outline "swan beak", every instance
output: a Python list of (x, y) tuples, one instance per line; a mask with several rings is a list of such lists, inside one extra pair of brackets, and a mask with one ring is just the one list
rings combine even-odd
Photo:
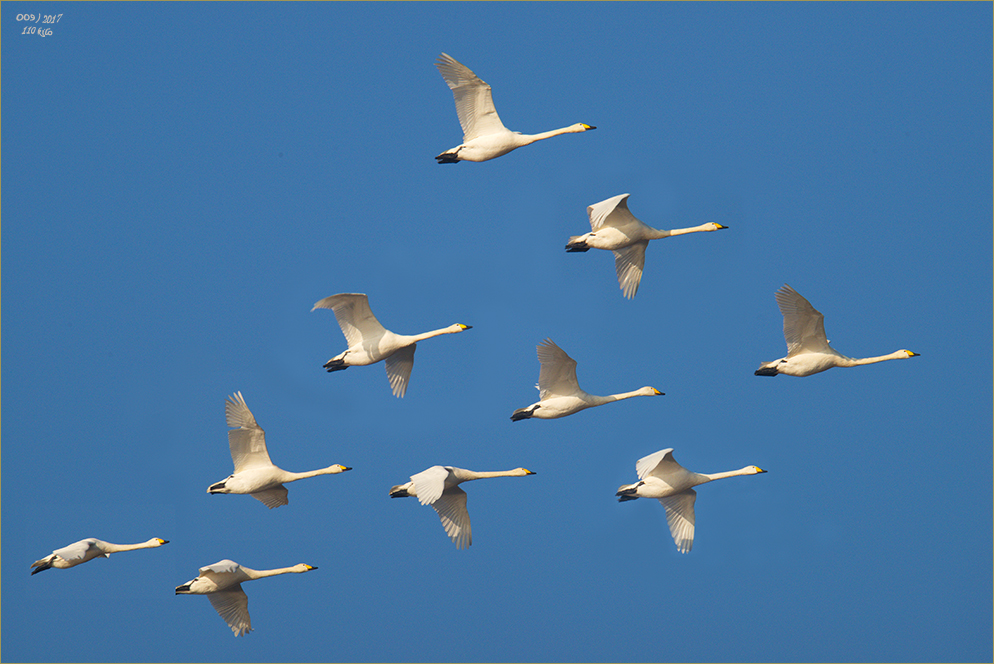
[(462, 327), (462, 330), (472, 329), (473, 326), (461, 324), (458, 324), (461, 329)]
[(592, 130), (597, 128), (596, 126), (592, 126), (584, 123), (581, 123), (585, 130)]
[(655, 388), (653, 388), (655, 395), (663, 395), (666, 393), (663, 393), (657, 389)]
[(316, 567), (305, 564), (305, 568), (306, 567), (308, 571), (315, 570), (318, 568)]
[(343, 465), (339, 464), (339, 468), (340, 467), (342, 472), (349, 471), (353, 469), (351, 467), (347, 467)]
[(905, 351), (907, 352), (909, 357), (910, 357), (921, 356), (919, 355), (921, 354), (910, 351)]
[(531, 475), (536, 474), (535, 472), (525, 469), (524, 468), (526, 475)]
[(162, 538), (157, 538), (157, 539), (160, 544), (161, 545), (168, 544), (169, 542), (168, 540), (160, 539)]
[(758, 474), (759, 473), (764, 473), (769, 472), (765, 470), (757, 467)]
[(727, 226), (720, 224), (719, 224), (715, 222), (711, 222), (716, 226), (717, 230), (725, 229), (729, 228)]

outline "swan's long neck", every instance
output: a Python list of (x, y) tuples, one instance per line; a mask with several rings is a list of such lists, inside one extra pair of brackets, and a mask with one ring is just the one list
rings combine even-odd
[(411, 335), (409, 338), (415, 343), (432, 337), (460, 332), (464, 329), (458, 325), (454, 325), (446, 328), (430, 331), (415, 335)]
[(242, 566), (240, 567), (249, 580), (253, 580), (263, 578), (289, 573), (293, 573), (299, 571), (294, 567), (279, 568), (270, 570), (256, 570)]
[(751, 467), (746, 467), (741, 469), (710, 474), (704, 473), (694, 473), (699, 477), (703, 478), (704, 482), (709, 482), (715, 480), (742, 475), (755, 474)]
[(703, 225), (687, 228), (667, 230), (657, 229), (653, 229), (654, 233), (652, 239), (657, 239), (665, 237), (674, 236), (698, 232), (705, 232), (711, 230), (710, 226), (707, 224), (703, 224)]
[(457, 481), (455, 485), (466, 481), (489, 478), (502, 477), (514, 477), (523, 476), (530, 473), (519, 468), (505, 471), (475, 471), (458, 468), (452, 468), (450, 472)]
[(499, 477), (509, 477), (518, 475), (517, 471), (513, 470), (507, 471), (467, 471), (471, 476), (466, 479), (479, 479)]
[(159, 544), (154, 540), (135, 544), (116, 544), (105, 542), (99, 547), (104, 553), (110, 553), (123, 552), (155, 547)]
[(334, 474), (342, 472), (340, 467), (336, 465), (311, 471), (298, 472), (284, 471), (284, 475), (280, 482), (287, 482), (299, 480), (326, 474)]
[(598, 405), (614, 402), (638, 396), (642, 396), (646, 394), (641, 390), (634, 391), (610, 395), (605, 396), (589, 395), (591, 401)]
[(843, 356), (838, 365), (848, 367), (866, 365), (894, 359), (904, 359), (908, 357), (904, 351), (897, 351), (888, 355), (863, 358), (852, 358)]
[(583, 131), (582, 129), (576, 129), (575, 126), (570, 126), (536, 134), (520, 134), (518, 135), (521, 140), (521, 146), (526, 145), (556, 136), (569, 133), (577, 133)]

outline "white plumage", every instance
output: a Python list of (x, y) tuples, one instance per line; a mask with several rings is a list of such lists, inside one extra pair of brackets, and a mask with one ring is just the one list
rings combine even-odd
[(324, 364), (328, 372), (344, 370), (352, 366), (365, 366), (384, 360), (386, 371), (394, 395), (400, 399), (405, 395), (412, 369), (417, 342), (436, 336), (461, 332), (473, 327), (465, 324), (454, 324), (448, 327), (416, 335), (398, 335), (384, 328), (372, 313), (365, 294), (355, 293), (343, 293), (327, 297), (317, 302), (312, 309), (332, 309), (346, 339), (349, 348)]
[(491, 87), (474, 74), (471, 70), (443, 52), (437, 60), (436, 65), (454, 96), (457, 114), (464, 133), (463, 143), (436, 156), (438, 163), (455, 163), (459, 161), (470, 161), (481, 162), (501, 156), (515, 149), (541, 140), (568, 133), (579, 133), (597, 128), (583, 123), (577, 123), (561, 129), (530, 135), (510, 131), (502, 123), (493, 104)]
[(775, 376), (780, 374), (802, 377), (822, 372), (834, 367), (853, 367), (897, 359), (906, 359), (920, 355), (908, 350), (899, 350), (887, 355), (864, 358), (852, 358), (843, 355), (830, 346), (824, 328), (824, 316), (819, 312), (803, 297), (786, 283), (774, 295), (784, 320), (783, 329), (789, 355), (777, 360), (762, 363), (754, 375)]
[(650, 240), (698, 232), (708, 232), (728, 228), (720, 224), (710, 222), (694, 227), (670, 230), (655, 229), (643, 223), (630, 212), (627, 204), (628, 194), (622, 194), (590, 206), (587, 210), (592, 231), (584, 235), (570, 237), (566, 246), (566, 252), (585, 252), (592, 248), (610, 250), (614, 253), (618, 280), (625, 298), (634, 298), (640, 284), (645, 260), (645, 253)]
[(473, 543), (470, 520), (467, 508), (467, 494), (458, 485), (464, 482), (478, 479), (498, 477), (515, 477), (536, 474), (524, 468), (518, 468), (507, 471), (474, 471), (448, 466), (433, 466), (411, 477), (410, 482), (392, 487), (390, 491), (390, 497), (417, 497), (422, 505), (431, 505), (438, 514), (445, 530), (458, 549), (464, 549)]
[(687, 470), (674, 460), (671, 447), (641, 458), (636, 464), (636, 472), (640, 481), (634, 484), (621, 486), (616, 494), (621, 502), (642, 498), (657, 498), (665, 509), (669, 528), (678, 550), (682, 553), (687, 553), (692, 549), (695, 531), (695, 519), (694, 506), (696, 499), (696, 492), (693, 487), (718, 479), (742, 475), (749, 475), (768, 472), (755, 466), (748, 466), (738, 470), (711, 474), (696, 473)]
[(634, 391), (604, 396), (593, 395), (586, 392), (579, 387), (576, 375), (576, 362), (549, 338), (537, 345), (537, 354), (541, 365), (538, 386), (541, 400), (529, 406), (512, 412), (511, 421), (517, 421), (530, 418), (553, 419), (564, 417), (588, 408), (638, 396), (651, 396), (664, 394), (655, 388), (647, 386)]
[(252, 631), (251, 621), (248, 611), (248, 599), (241, 587), (242, 582), (284, 574), (309, 572), (318, 568), (302, 563), (291, 567), (268, 570), (256, 570), (242, 566), (232, 560), (222, 560), (214, 564), (200, 568), (197, 577), (175, 589), (175, 594), (198, 594), (207, 595), (212, 606), (232, 630), (236, 638)]
[(288, 492), (284, 483), (321, 475), (341, 473), (352, 469), (338, 463), (325, 468), (300, 473), (283, 470), (272, 463), (269, 456), (264, 431), (257, 423), (239, 391), (225, 400), (226, 425), (234, 428), (228, 432), (229, 446), (234, 466), (234, 473), (225, 479), (210, 486), (206, 492), (213, 494), (249, 494), (271, 509), (288, 504)]
[(161, 538), (153, 538), (143, 543), (119, 545), (107, 542), (94, 538), (86, 538), (62, 548), (57, 549), (47, 556), (34, 562), (31, 566), (33, 569), (31, 575), (52, 568), (67, 569), (100, 557), (109, 557), (111, 553), (123, 552), (149, 548), (155, 548), (170, 542)]

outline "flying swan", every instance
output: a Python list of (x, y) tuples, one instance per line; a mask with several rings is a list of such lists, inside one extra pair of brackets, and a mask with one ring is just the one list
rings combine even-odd
[(621, 486), (616, 494), (621, 502), (643, 498), (657, 498), (665, 509), (669, 528), (678, 550), (682, 553), (687, 553), (692, 549), (695, 529), (694, 505), (696, 498), (694, 487), (714, 480), (743, 475), (750, 475), (768, 472), (756, 466), (748, 466), (738, 470), (711, 474), (696, 473), (687, 470), (674, 460), (671, 447), (649, 455), (637, 461), (636, 471), (640, 481), (634, 484)]
[(213, 494), (248, 494), (265, 504), (270, 509), (288, 504), (288, 491), (284, 483), (321, 475), (341, 473), (352, 469), (339, 464), (316, 470), (298, 473), (286, 471), (274, 465), (270, 460), (265, 439), (265, 432), (257, 423), (239, 391), (225, 400), (226, 423), (230, 427), (238, 427), (228, 432), (229, 446), (234, 465), (234, 473), (225, 479), (210, 486), (206, 492)]
[(248, 601), (247, 596), (241, 587), (241, 582), (290, 573), (304, 573), (318, 568), (302, 563), (291, 567), (268, 570), (256, 570), (242, 566), (232, 560), (222, 560), (214, 564), (200, 568), (198, 577), (182, 585), (175, 588), (175, 594), (200, 594), (207, 595), (214, 609), (228, 625), (237, 638), (253, 630), (247, 607)]
[(592, 231), (584, 235), (570, 237), (566, 246), (566, 252), (585, 252), (593, 248), (613, 251), (619, 284), (625, 298), (633, 299), (638, 289), (644, 265), (646, 249), (650, 240), (698, 232), (709, 232), (728, 228), (723, 225), (711, 222), (689, 228), (666, 230), (652, 228), (633, 216), (627, 205), (628, 194), (623, 194), (589, 206), (587, 210)]
[(493, 103), (491, 87), (479, 78), (469, 69), (443, 52), (435, 64), (453, 93), (458, 117), (464, 133), (463, 143), (436, 156), (438, 164), (466, 161), (481, 162), (501, 156), (519, 147), (562, 134), (583, 132), (597, 128), (587, 124), (579, 123), (563, 128), (532, 135), (509, 131), (499, 119)]
[(471, 524), (467, 508), (467, 493), (457, 485), (467, 481), (497, 477), (517, 477), (536, 474), (524, 468), (502, 471), (479, 472), (448, 466), (436, 465), (410, 477), (410, 482), (392, 487), (390, 491), (390, 498), (405, 497), (417, 497), (422, 505), (431, 505), (438, 515), (446, 532), (458, 549), (464, 549), (472, 544)]
[(579, 387), (576, 375), (576, 362), (549, 338), (537, 345), (537, 353), (541, 366), (539, 379), (537, 387), (540, 392), (540, 401), (525, 408), (515, 410), (511, 416), (512, 422), (530, 418), (551, 419), (565, 417), (590, 407), (597, 406), (632, 397), (662, 395), (663, 393), (653, 387), (643, 387), (635, 391), (605, 396), (590, 395)]
[(343, 370), (353, 366), (365, 366), (384, 360), (387, 375), (394, 395), (400, 399), (405, 395), (411, 372), (417, 342), (436, 336), (461, 332), (473, 327), (465, 324), (454, 324), (448, 327), (416, 335), (399, 335), (385, 329), (371, 312), (366, 294), (342, 293), (327, 297), (317, 302), (312, 309), (332, 309), (349, 345), (347, 350), (329, 360), (324, 365), (328, 372)]
[(802, 377), (822, 372), (834, 367), (853, 367), (896, 359), (905, 359), (920, 355), (909, 350), (899, 350), (887, 355), (865, 358), (853, 358), (842, 355), (829, 345), (824, 328), (824, 316), (812, 307), (808, 301), (785, 283), (774, 295), (784, 319), (783, 328), (788, 350), (788, 356), (769, 362), (764, 362), (753, 374), (760, 376), (776, 376), (780, 374)]
[(144, 543), (119, 545), (92, 538), (87, 538), (54, 551), (49, 555), (33, 563), (31, 575), (52, 568), (67, 569), (100, 557), (108, 557), (113, 553), (158, 547), (170, 542), (160, 538), (153, 538)]

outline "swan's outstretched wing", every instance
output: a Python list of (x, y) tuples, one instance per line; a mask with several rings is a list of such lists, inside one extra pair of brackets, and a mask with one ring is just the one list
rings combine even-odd
[(641, 242), (613, 251), (615, 258), (617, 277), (625, 298), (632, 299), (637, 292), (643, 271), (647, 242)]
[(240, 570), (239, 564), (229, 559), (224, 559), (214, 564), (199, 568), (199, 576), (206, 576), (212, 578), (219, 586), (223, 587), (226, 585), (224, 579), (225, 575), (232, 575), (237, 574)]
[(467, 508), (467, 494), (457, 485), (444, 491), (441, 497), (431, 504), (439, 516), (445, 530), (458, 549), (466, 549), (472, 542), (472, 538), (470, 520)]
[(370, 310), (367, 295), (358, 293), (342, 293), (327, 297), (317, 302), (312, 309), (322, 308), (332, 310), (350, 348), (359, 344), (364, 340), (378, 339), (386, 331)]
[[(93, 538), (88, 538), (53, 551), (54, 555), (70, 563), (83, 561), (91, 550), (96, 548), (97, 540)], [(100, 553), (96, 555), (110, 556), (106, 553)]]
[(449, 471), (446, 467), (440, 466), (433, 466), (411, 477), (418, 499), (422, 505), (433, 503), (441, 498), (445, 487), (445, 482), (449, 475)]
[(385, 359), (385, 368), (394, 396), (400, 398), (404, 397), (413, 367), (414, 355), (416, 348), (416, 344), (412, 344), (397, 351)]
[(457, 114), (464, 133), (464, 142), (470, 141), (478, 137), (507, 131), (496, 112), (492, 99), (491, 87), (478, 77), (469, 69), (443, 52), (435, 63), (441, 74), (452, 91), (455, 101)]
[(807, 300), (788, 285), (784, 284), (775, 294), (775, 299), (784, 318), (784, 334), (788, 349), (788, 357), (804, 352), (832, 352), (824, 328), (824, 318), (822, 314), (813, 308)]
[(696, 498), (696, 491), (692, 488), (659, 500), (666, 510), (667, 521), (673, 538), (680, 553), (687, 553), (692, 549), (695, 529), (695, 519), (694, 506)]
[(654, 476), (665, 481), (669, 484), (673, 484), (670, 479), (677, 475), (688, 473), (673, 457), (673, 448), (667, 448), (649, 455), (638, 460), (636, 464), (637, 477), (641, 480), (649, 476)]
[(238, 427), (228, 432), (230, 452), (233, 460), (235, 473), (254, 467), (273, 465), (268, 454), (264, 431), (257, 423), (240, 392), (236, 393), (225, 400), (226, 423), (230, 427)]
[(547, 338), (537, 346), (537, 355), (541, 365), (538, 384), (541, 400), (556, 396), (572, 396), (581, 392), (576, 376), (576, 362), (551, 340)]
[(288, 504), (288, 489), (282, 484), (276, 487), (262, 491), (249, 494), (261, 502), (271, 509)]
[(232, 630), (235, 636), (241, 636), (252, 631), (250, 618), (247, 607), (248, 602), (247, 597), (239, 583), (228, 588), (207, 595), (212, 606)]
[(596, 231), (603, 226), (612, 227), (622, 227), (633, 222), (640, 223), (631, 213), (627, 205), (627, 200), (630, 195), (626, 193), (608, 199), (590, 206), (587, 209), (589, 219), (592, 230)]

